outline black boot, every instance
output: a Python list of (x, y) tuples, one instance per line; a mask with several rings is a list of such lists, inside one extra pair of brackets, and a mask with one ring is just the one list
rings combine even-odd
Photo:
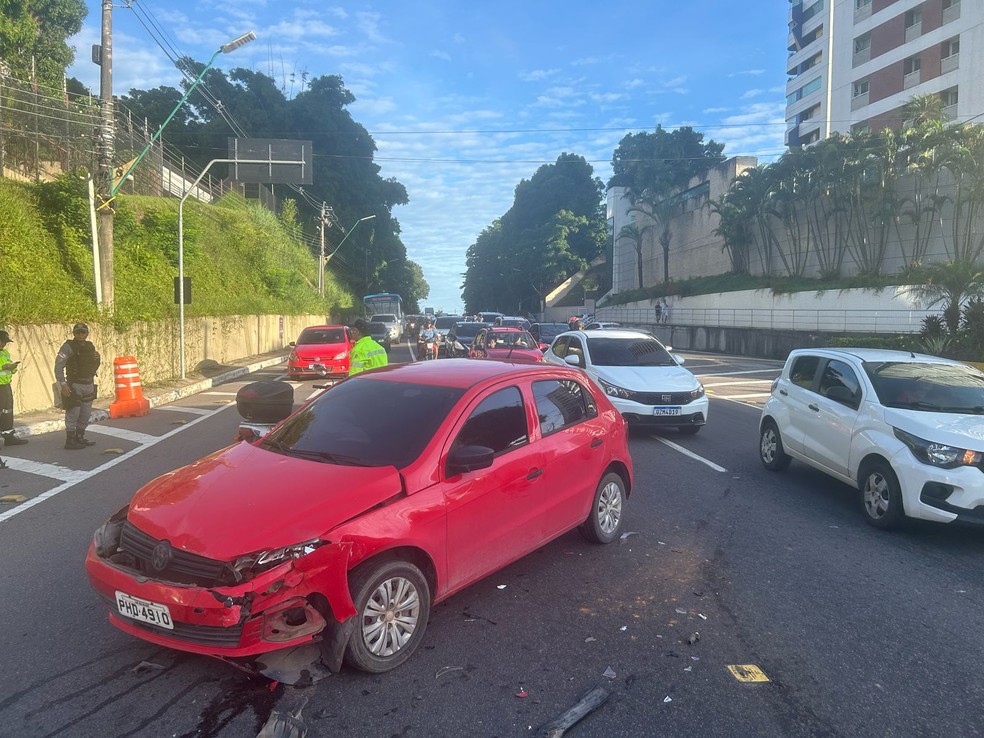
[(66, 442), (64, 448), (68, 450), (78, 450), (86, 448), (84, 444), (79, 442), (76, 431), (72, 430), (73, 431), (66, 431)]
[(83, 447), (87, 447), (95, 445), (96, 443), (95, 441), (89, 440), (84, 437), (84, 429), (76, 429), (76, 436), (77, 440)]
[(6, 446), (23, 445), (29, 442), (25, 439), (18, 438), (12, 431), (3, 434), (3, 438)]

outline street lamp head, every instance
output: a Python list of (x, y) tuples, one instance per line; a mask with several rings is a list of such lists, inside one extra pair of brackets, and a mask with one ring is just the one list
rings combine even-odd
[(251, 31), (221, 46), (220, 49), (222, 53), (229, 53), (256, 39), (256, 33)]
[(376, 218), (375, 214), (360, 218), (358, 222), (361, 222)]

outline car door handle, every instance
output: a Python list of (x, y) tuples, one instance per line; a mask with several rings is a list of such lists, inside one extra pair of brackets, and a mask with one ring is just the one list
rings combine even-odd
[(819, 412), (819, 407), (815, 404), (810, 404), (809, 403), (808, 408), (816, 412)]
[(591, 441), (590, 446), (591, 448), (595, 448), (599, 446), (604, 442), (601, 438), (596, 438)]
[(787, 396), (788, 394), (787, 390), (781, 389), (779, 390), (779, 394), (783, 396)]
[(533, 480), (543, 474), (543, 469), (536, 468), (529, 471), (526, 478), (528, 480)]

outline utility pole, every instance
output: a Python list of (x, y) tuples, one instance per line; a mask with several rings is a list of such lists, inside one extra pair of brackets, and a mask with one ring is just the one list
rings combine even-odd
[(112, 192), (113, 186), (113, 164), (115, 129), (112, 84), (112, 0), (102, 0), (101, 46), (99, 55), (101, 124), (99, 138), (99, 151), (97, 185), (98, 198), (97, 218), (98, 247), (100, 262), (100, 280), (104, 306), (111, 311), (114, 303), (113, 226)]
[(319, 295), (323, 297), (325, 293), (325, 287), (324, 283), (325, 277), (325, 230), (328, 222), (327, 217), (327, 204), (323, 201), (320, 216), (320, 253), (318, 277), (318, 283)]

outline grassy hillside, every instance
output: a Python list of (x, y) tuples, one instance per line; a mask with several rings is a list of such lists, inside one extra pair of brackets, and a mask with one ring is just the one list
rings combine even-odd
[[(26, 184), (0, 179), (0, 325), (109, 320), (121, 328), (137, 320), (161, 320), (177, 315), (172, 293), (178, 258), (177, 199), (122, 195), (114, 201), (115, 312), (112, 316), (100, 315), (94, 300), (91, 238), (84, 180), (67, 176), (53, 183)], [(274, 214), (231, 193), (212, 206), (188, 200), (184, 208), (184, 274), (192, 279), (192, 303), (185, 308), (188, 316), (250, 314), (337, 314), (352, 311), (357, 302), (326, 273), (325, 298), (317, 294), (317, 259), (306, 246), (291, 239)]]

